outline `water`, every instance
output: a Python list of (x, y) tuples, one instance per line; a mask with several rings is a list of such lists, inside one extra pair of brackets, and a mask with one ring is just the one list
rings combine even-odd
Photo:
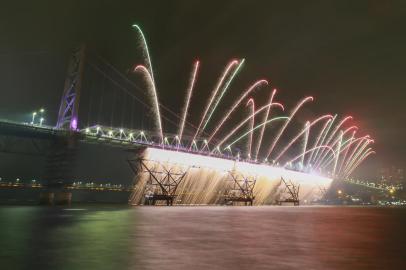
[(68, 208), (22, 207), (0, 207), (0, 269), (178, 269), (380, 269), (406, 269), (406, 209), (397, 208), (327, 207), (222, 207), (136, 207), (98, 206), (80, 206)]

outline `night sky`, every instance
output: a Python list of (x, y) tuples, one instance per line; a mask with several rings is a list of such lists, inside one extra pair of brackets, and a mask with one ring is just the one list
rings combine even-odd
[[(377, 155), (367, 161), (358, 172), (366, 176), (375, 175), (377, 167), (394, 165), (406, 168), (406, 111), (404, 103), (406, 99), (405, 65), (406, 61), (406, 1), (200, 1), (87, 1), (13, 1), (18, 3), (3, 3), (0, 12), (0, 118), (26, 119), (34, 109), (44, 106), (51, 119), (56, 114), (63, 87), (69, 50), (76, 45), (85, 41), (91, 49), (101, 55), (124, 73), (141, 61), (137, 47), (137, 36), (130, 26), (137, 22), (143, 29), (148, 39), (161, 102), (178, 112), (182, 103), (189, 76), (194, 60), (200, 59), (203, 72), (198, 90), (197, 99), (206, 99), (219, 75), (229, 60), (233, 58), (246, 58), (246, 64), (232, 91), (239, 92), (255, 80), (265, 77), (279, 90), (277, 100), (287, 104), (290, 109), (300, 98), (312, 94), (316, 100), (305, 108), (313, 114), (334, 113), (353, 116), (362, 134), (369, 134), (374, 138)], [(262, 96), (268, 98), (268, 92), (264, 92)]]

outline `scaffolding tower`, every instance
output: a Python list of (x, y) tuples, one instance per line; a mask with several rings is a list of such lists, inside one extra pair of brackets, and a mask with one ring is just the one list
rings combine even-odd
[(252, 205), (255, 198), (253, 191), (256, 183), (256, 176), (246, 175), (233, 171), (229, 171), (229, 175), (228, 182), (226, 189), (223, 196), (225, 204), (232, 204), (232, 205), (236, 202), (242, 202), (246, 205)]
[(146, 174), (148, 178), (143, 192), (144, 202), (145, 205), (156, 205), (156, 203), (160, 201), (165, 201), (167, 206), (173, 205), (174, 200), (178, 196), (176, 192), (179, 185), (187, 174), (188, 168), (185, 168), (178, 166), (175, 171), (175, 165), (168, 169), (166, 164), (161, 163), (161, 162), (143, 159), (139, 159), (139, 163), (138, 170), (140, 174), (139, 176), (142, 177), (142, 174)]
[(284, 186), (284, 189), (279, 200), (277, 200), (277, 204), (281, 205), (284, 203), (292, 203), (296, 206), (298, 206), (300, 201), (299, 200), (299, 195), (300, 185), (298, 184), (294, 184), (291, 180), (287, 181), (282, 177), (281, 178), (281, 184), (285, 185)]

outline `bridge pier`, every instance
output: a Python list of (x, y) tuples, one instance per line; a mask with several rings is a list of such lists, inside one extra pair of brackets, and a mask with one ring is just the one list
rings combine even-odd
[(45, 190), (44, 192), (41, 192), (40, 197), (40, 204), (43, 205), (70, 205), (72, 200), (72, 193), (70, 192), (64, 191), (62, 190), (58, 191), (54, 190), (56, 191)]
[(78, 138), (72, 133), (65, 137), (56, 137), (54, 140), (48, 155), (48, 164), (46, 170), (46, 176), (43, 178), (46, 182), (46, 187), (40, 195), (40, 204), (51, 205), (63, 205), (70, 204), (72, 200), (72, 193), (64, 189), (72, 183), (72, 176), (71, 174), (77, 151)]

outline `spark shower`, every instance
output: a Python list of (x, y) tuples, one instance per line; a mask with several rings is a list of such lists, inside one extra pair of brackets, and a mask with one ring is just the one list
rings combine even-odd
[[(312, 189), (317, 186), (328, 187), (333, 178), (347, 178), (366, 158), (375, 153), (370, 146), (375, 141), (368, 135), (359, 135), (358, 127), (351, 124), (352, 116), (341, 117), (337, 115), (327, 114), (306, 121), (303, 127), (292, 136), (285, 131), (290, 128), (300, 110), (315, 100), (311, 95), (300, 100), (290, 111), (281, 102), (276, 102), (277, 90), (271, 88), (268, 79), (256, 80), (241, 93), (229, 107), (221, 110), (221, 117), (216, 118), (216, 112), (226, 97), (231, 85), (239, 74), (243, 70), (245, 59), (232, 59), (226, 66), (214, 85), (206, 105), (200, 109), (202, 113), (199, 121), (193, 124), (187, 121), (201, 67), (201, 61), (194, 62), (186, 91), (185, 102), (180, 116), (177, 134), (166, 137), (161, 117), (159, 94), (153, 70), (151, 57), (144, 33), (138, 25), (132, 25), (137, 34), (145, 63), (135, 66), (132, 72), (142, 75), (150, 98), (154, 120), (159, 139), (158, 147), (146, 149), (145, 159), (162, 162), (170, 167), (188, 166), (195, 168), (205, 168), (197, 172), (190, 171), (180, 189), (194, 187), (194, 192), (201, 194), (194, 198), (183, 198), (189, 203), (209, 203), (215, 201), (216, 188), (224, 177), (224, 171), (237, 170), (246, 174), (254, 174), (263, 179), (256, 189), (257, 198), (261, 198), (259, 203), (265, 203), (267, 197), (275, 187), (275, 181), (283, 176), (308, 186), (304, 193), (310, 194)], [(259, 106), (252, 94), (257, 91), (269, 91), (269, 99), (266, 104)], [(186, 124), (191, 135), (185, 136)], [(145, 181), (140, 180), (138, 185), (145, 185)], [(272, 131), (271, 139), (265, 135)], [(267, 188), (263, 185), (269, 181)]]

